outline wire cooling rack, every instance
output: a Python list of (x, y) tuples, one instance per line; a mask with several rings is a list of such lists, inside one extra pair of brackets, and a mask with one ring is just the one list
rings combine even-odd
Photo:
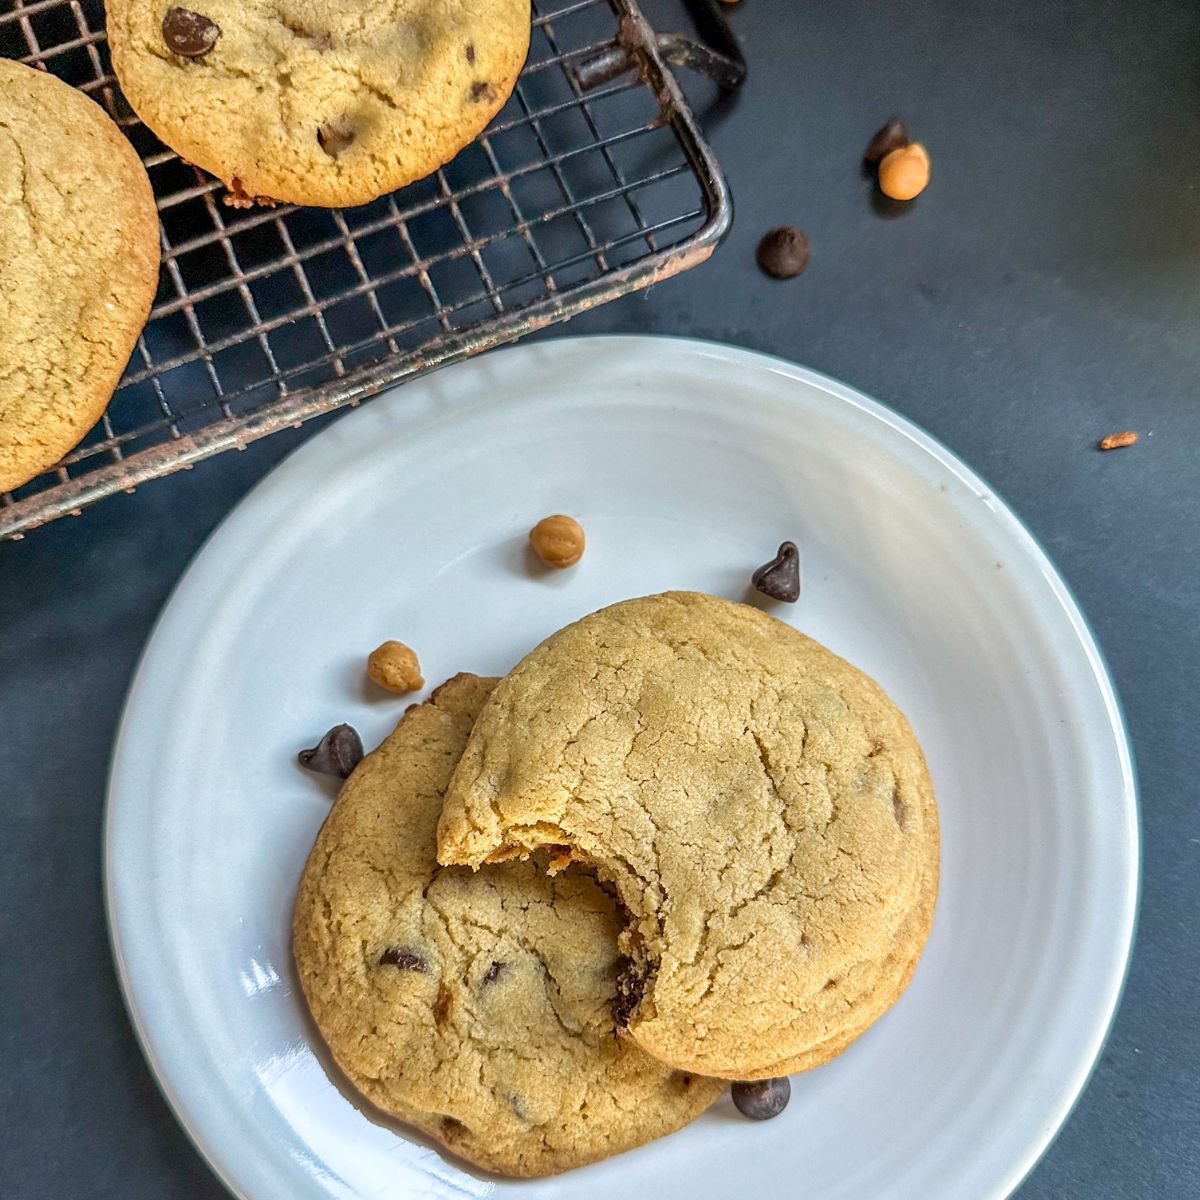
[(653, 32), (633, 0), (535, 0), (530, 56), (511, 99), (483, 136), (433, 176), (371, 204), (348, 210), (229, 207), (222, 184), (181, 160), (138, 121), (115, 85), (104, 30), (102, 0), (0, 0), (0, 54), (48, 70), (100, 101), (127, 133), (147, 167), (159, 207), (163, 263), (155, 305), (123, 380), (97, 427), (61, 464), (12, 493), (0, 495), (0, 540), (88, 505), (343, 405), (358, 403), (381, 388), (521, 336), (700, 263), (710, 255), (732, 220), (728, 189), (666, 61), (705, 70), (724, 86), (736, 86), (744, 67), (713, 0), (691, 0), (698, 26), (716, 47)]

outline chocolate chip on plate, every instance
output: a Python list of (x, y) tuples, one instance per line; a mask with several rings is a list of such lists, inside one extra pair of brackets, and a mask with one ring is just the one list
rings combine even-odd
[(790, 278), (802, 272), (809, 264), (811, 253), (809, 240), (803, 231), (793, 226), (783, 226), (771, 230), (763, 237), (758, 246), (756, 256), (757, 263), (763, 271), (777, 278)]
[(770, 598), (790, 603), (796, 602), (800, 596), (799, 550), (791, 540), (780, 544), (777, 556), (754, 571), (751, 582), (757, 590)]
[(897, 117), (893, 117), (873, 135), (864, 153), (864, 162), (870, 165), (875, 165), (894, 150), (908, 146), (911, 140), (905, 123)]
[(343, 723), (331, 728), (314, 748), (299, 751), (298, 758), (300, 765), (313, 771), (347, 778), (362, 759), (365, 751), (359, 734), (351, 725)]
[(220, 36), (221, 30), (218, 24), (202, 14), (180, 6), (172, 6), (167, 9), (162, 22), (162, 35), (169, 49), (180, 56), (190, 58), (203, 58), (211, 52)]
[(788, 1104), (790, 1097), (790, 1082), (787, 1076), (750, 1082), (736, 1082), (732, 1085), (731, 1094), (734, 1104), (743, 1115), (752, 1120), (767, 1120), (779, 1115)]
[(392, 966), (402, 970), (407, 970), (424, 973), (428, 970), (425, 958), (418, 952), (410, 948), (398, 946), (392, 946), (385, 949), (380, 956), (379, 962), (380, 966)]

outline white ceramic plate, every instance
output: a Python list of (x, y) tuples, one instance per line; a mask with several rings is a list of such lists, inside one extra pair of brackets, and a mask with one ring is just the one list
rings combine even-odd
[[(107, 889), (118, 967), (135, 1025), (161, 1086), (196, 1144), (232, 1191), (255, 1200), (485, 1196), (588, 1198), (781, 1196), (982, 1200), (1007, 1195), (1036, 1161), (1082, 1089), (1115, 1009), (1130, 946), (1138, 879), (1138, 828), (1130, 756), (1114, 693), (1092, 636), (1052, 565), (1010, 511), (958, 459), (898, 416), (837, 383), (781, 361), (714, 344), (642, 338), (567, 340), (501, 351), (414, 383), (338, 421), (283, 462), (224, 522), (187, 572), (157, 626), (132, 687), (115, 755), (107, 822)], [(408, 703), (364, 688), (364, 654), (391, 636), (416, 646), (431, 686), (460, 669), (499, 674), (559, 625), (619, 598), (679, 587), (742, 598), (750, 571), (786, 537), (802, 546), (804, 596), (776, 610), (878, 678), (908, 714), (927, 751), (944, 821), (942, 889), (934, 931), (913, 983), (897, 1007), (833, 1064), (794, 1079), (789, 1109), (769, 1124), (741, 1121), (727, 1099), (680, 1135), (556, 1179), (520, 1185), (473, 1174), (429, 1144), (367, 1118), (325, 1074), (292, 972), (288, 932), (294, 885), (333, 790), (295, 766), (295, 753), (335, 722), (350, 721), (374, 745)], [(539, 516), (563, 509), (582, 519), (589, 548), (578, 568), (550, 575), (530, 568), (525, 532)]]

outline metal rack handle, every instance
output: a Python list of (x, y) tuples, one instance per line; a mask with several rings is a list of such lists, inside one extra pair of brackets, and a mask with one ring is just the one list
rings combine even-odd
[[(732, 91), (740, 87), (746, 77), (747, 66), (739, 44), (718, 0), (686, 0), (699, 40), (678, 32), (656, 34), (657, 45), (664, 58), (673, 65), (689, 69), (708, 76), (722, 91)], [(611, 48), (577, 65), (573, 70), (580, 89), (590, 90), (635, 69), (637, 65), (636, 50), (631, 46), (624, 45)]]

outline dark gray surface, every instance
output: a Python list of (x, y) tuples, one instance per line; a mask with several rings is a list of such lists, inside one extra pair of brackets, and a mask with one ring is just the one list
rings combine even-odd
[[(1138, 947), (1114, 1034), (1075, 1116), (1020, 1193), (1021, 1199), (1199, 1196), (1200, 946), (1195, 938), (1200, 831), (1197, 813), (1200, 577), (1197, 559), (1200, 476), (1200, 11), (1194, 3), (921, 0), (905, 4), (747, 0), (731, 12), (753, 70), (738, 104), (706, 117), (737, 197), (737, 226), (710, 265), (578, 321), (570, 332), (647, 330), (716, 338), (775, 352), (848, 381), (923, 424), (987, 477), (1041, 538), (1081, 600), (1108, 656), (1131, 725), (1143, 791), (1145, 881)], [(103, 922), (99, 837), (105, 774), (122, 695), (158, 610), (197, 546), (231, 506), (305, 432), (283, 435), (0, 547), (0, 781), (5, 817), (0, 843), (0, 1161), (6, 1197), (210, 1198), (223, 1195), (175, 1124), (143, 1065), (118, 997)], [(935, 180), (927, 193), (895, 220), (876, 212), (856, 157), (875, 126), (898, 110), (930, 148)], [(812, 267), (790, 284), (765, 280), (752, 264), (757, 236), (784, 221), (802, 224), (813, 241)], [(1137, 448), (1103, 455), (1091, 448), (1101, 434), (1124, 427), (1143, 431)], [(649, 7), (662, 25), (678, 20), (664, 0)]]

